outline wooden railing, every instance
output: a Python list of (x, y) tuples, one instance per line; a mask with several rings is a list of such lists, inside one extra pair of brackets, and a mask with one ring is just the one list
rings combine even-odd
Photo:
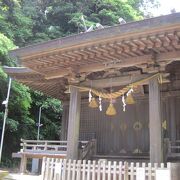
[[(56, 153), (56, 154), (58, 153), (62, 154), (63, 153), (65, 154), (67, 151), (67, 141), (54, 141), (38, 140), (27, 140), (21, 139), (22, 143), (21, 142), (21, 147), (22, 147), (20, 151), (23, 152), (35, 152), (42, 153), (40, 152)], [(85, 147), (88, 142), (89, 141), (81, 141), (82, 147), (82, 148)]]
[(107, 161), (93, 161), (87, 160), (89, 161), (83, 160), (84, 161), (78, 160), (79, 161), (74, 160), (58, 159), (48, 158), (44, 158), (43, 160), (42, 171), (42, 180), (161, 180), (165, 178), (167, 180), (171, 180), (170, 173), (171, 169), (171, 165), (169, 162), (166, 167), (163, 163), (159, 165), (157, 164), (136, 163), (119, 162), (113, 161), (115, 162)]
[(96, 143), (96, 139), (93, 139), (87, 143), (82, 149), (80, 146), (79, 151), (79, 159), (82, 160), (86, 160), (84, 159), (88, 160), (92, 158), (92, 156), (96, 154), (96, 147), (97, 147)]

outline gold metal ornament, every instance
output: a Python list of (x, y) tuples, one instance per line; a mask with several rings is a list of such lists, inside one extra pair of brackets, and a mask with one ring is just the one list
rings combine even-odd
[(167, 120), (163, 121), (162, 126), (163, 129), (166, 130), (167, 130), (167, 121), (165, 121)]
[(133, 124), (133, 129), (136, 131), (140, 131), (142, 128), (143, 127), (141, 122), (137, 121)]
[(116, 110), (113, 104), (111, 103), (110, 103), (106, 111), (106, 115), (113, 116), (117, 114)]
[(138, 148), (136, 148), (135, 150), (134, 148), (133, 154), (141, 154), (142, 152), (142, 150)]
[(133, 94), (129, 94), (126, 98), (125, 100), (126, 104), (133, 105), (131, 104), (135, 104), (135, 101), (132, 95)]
[(93, 108), (97, 108), (98, 106), (98, 104), (95, 98), (93, 97), (89, 103), (89, 107)]

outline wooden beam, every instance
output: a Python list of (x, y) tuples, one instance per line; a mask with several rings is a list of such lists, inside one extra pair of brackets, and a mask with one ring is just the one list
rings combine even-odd
[[(135, 75), (137, 76), (130, 75), (118, 77), (102, 79), (98, 80), (92, 80), (91, 82), (91, 80), (80, 83), (80, 86), (84, 86), (91, 87), (91, 84), (93, 88), (102, 88), (111, 87), (122, 86), (138, 81), (142, 79), (148, 78), (149, 77), (153, 75), (151, 74), (142, 74), (140, 75)], [(147, 82), (144, 82), (140, 85), (148, 84), (148, 80)]]
[(80, 120), (80, 104), (81, 96), (78, 88), (74, 87), (70, 87), (70, 92), (71, 92), (70, 96), (70, 100), (69, 115), (68, 126), (67, 149), (67, 159), (71, 159), (76, 160), (78, 159), (78, 148), (79, 138)]
[[(80, 83), (79, 86), (91, 87), (97, 89), (103, 89), (104, 92), (105, 90), (103, 88), (120, 86), (124, 86), (137, 81), (142, 79), (147, 78), (153, 75), (154, 74), (143, 74), (139, 75), (136, 75), (132, 80), (132, 75), (120, 76), (122, 77), (109, 78), (98, 80), (90, 80)], [(148, 82), (144, 82), (140, 84), (138, 94), (144, 95), (144, 90), (142, 86), (148, 84)], [(167, 74), (164, 74), (163, 77), (163, 83), (166, 83), (171, 82), (166, 78)], [(70, 93), (69, 86), (66, 86), (67, 90), (63, 93), (69, 94)], [(79, 89), (80, 92), (84, 92), (89, 91), (84, 89)]]
[(172, 52), (161, 53), (157, 55), (157, 62), (160, 61), (180, 61), (180, 51), (170, 51)]
[[(144, 63), (148, 63), (153, 62), (152, 57), (152, 55), (146, 55), (142, 56), (134, 57), (124, 59), (116, 60), (115, 58), (113, 62), (113, 60), (108, 62), (109, 61), (102, 63), (96, 63), (87, 65), (80, 67), (79, 68), (76, 72), (79, 73), (90, 72), (94, 72), (101, 71), (112, 68), (121, 68), (125, 67), (134, 66), (138, 64)], [(49, 75), (45, 75), (46, 80), (47, 79), (50, 79), (62, 77), (69, 74), (67, 70), (58, 71), (60, 70), (49, 73), (47, 74)]]
[(49, 80), (47, 79), (61, 78), (68, 75), (70, 72), (67, 70), (58, 71), (60, 70), (56, 71), (54, 71), (50, 73), (47, 74), (49, 75), (45, 75), (45, 79), (46, 79)]
[(86, 45), (90, 45), (95, 44), (94, 42), (98, 43), (102, 43), (109, 40), (113, 40), (129, 38), (134, 38), (135, 36), (142, 37), (148, 34), (156, 33), (158, 34), (162, 32), (173, 30), (179, 28), (180, 22), (179, 24), (180, 13), (176, 13), (165, 16), (157, 17), (134, 22), (103, 29), (101, 30), (97, 30), (92, 32), (75, 35), (68, 37), (63, 38), (49, 41), (50, 42), (44, 42), (40, 44), (29, 46), (25, 48), (21, 48), (16, 50), (11, 51), (10, 54), (11, 56), (22, 57), (26, 57), (26, 58), (44, 55), (45, 54), (74, 48), (74, 47), (79, 48)]
[(150, 162), (153, 163), (161, 163), (163, 160), (163, 153), (162, 144), (163, 140), (162, 136), (161, 119), (161, 109), (160, 94), (159, 83), (157, 77), (152, 79), (149, 82), (149, 122), (150, 140)]
[(15, 67), (3, 66), (3, 69), (6, 73), (11, 74), (15, 73), (19, 74), (24, 73), (34, 73), (34, 71), (28, 68), (24, 67)]
[[(134, 66), (142, 64), (146, 64), (153, 63), (153, 60), (152, 55), (143, 55), (145, 56), (141, 56), (125, 58), (117, 60), (115, 59), (111, 61), (102, 63), (94, 63), (77, 68), (76, 72), (78, 73), (82, 73), (86, 72), (90, 73), (94, 72), (101, 71), (112, 68), (120, 68)], [(171, 61), (180, 60), (180, 51), (174, 51), (170, 52), (157, 54), (156, 61), (159, 63), (161, 63), (161, 61)], [(46, 75), (45, 74), (45, 79), (50, 79), (63, 77), (69, 74), (70, 73), (66, 70), (63, 70), (59, 71), (60, 70), (56, 71), (50, 72)]]

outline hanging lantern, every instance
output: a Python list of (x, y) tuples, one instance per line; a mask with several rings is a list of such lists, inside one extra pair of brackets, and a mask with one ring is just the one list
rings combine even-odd
[(89, 107), (93, 108), (97, 108), (98, 106), (98, 104), (95, 98), (93, 96), (91, 100), (89, 103)]
[(125, 102), (126, 100), (126, 104), (133, 105), (131, 104), (135, 104), (135, 101), (132, 95), (133, 94), (130, 94), (126, 97)]
[(112, 116), (116, 115), (116, 110), (113, 104), (111, 103), (113, 102), (111, 102), (108, 107), (106, 111), (106, 115)]

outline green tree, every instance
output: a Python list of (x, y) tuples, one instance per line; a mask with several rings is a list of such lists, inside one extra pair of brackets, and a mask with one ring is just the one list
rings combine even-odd
[(19, 46), (24, 46), (28, 40), (28, 39), (32, 37), (32, 31), (33, 23), (31, 18), (27, 16), (23, 13), (21, 5), (21, 1), (15, 0), (1, 0), (0, 3), (0, 27), (1, 33), (2, 33), (12, 40), (14, 43), (15, 44)]
[[(28, 139), (36, 139), (37, 133), (36, 123), (38, 119), (38, 110), (41, 105), (43, 109), (42, 117), (42, 121), (44, 125), (41, 132), (41, 139), (59, 139), (60, 129), (60, 119), (62, 110), (60, 101), (55, 99), (46, 97), (41, 93), (31, 91), (25, 86), (14, 81), (12, 83), (10, 98), (9, 101), (9, 110), (6, 127), (5, 134), (4, 146), (3, 151), (3, 161), (7, 161), (7, 159), (11, 159), (11, 153), (19, 150), (20, 140), (21, 138)], [(14, 49), (15, 47), (12, 41), (2, 34), (0, 34), (0, 56), (2, 65), (15, 65), (13, 61), (8, 58), (8, 50)], [(1, 102), (6, 99), (7, 90), (8, 86), (8, 77), (4, 72), (2, 66), (0, 68), (0, 102)], [(4, 113), (5, 107), (0, 103), (0, 127), (2, 127)], [(30, 131), (32, 133), (26, 133)]]
[(81, 19), (82, 15), (84, 15), (87, 27), (89, 27), (94, 24), (100, 23), (104, 26), (111, 26), (118, 23), (119, 16), (123, 18), (128, 22), (141, 19), (144, 17), (144, 13), (143, 9), (146, 9), (147, 3), (149, 8), (149, 6), (153, 6), (157, 5), (156, 0), (76, 0), (78, 1), (70, 0), (43, 0), (39, 1), (35, 0), (30, 1), (28, 0), (22, 0), (22, 10), (25, 16), (30, 17), (33, 21), (32, 33), (33, 33), (32, 37), (27, 40), (28, 44), (34, 43), (65, 36), (75, 33), (80, 33), (78, 32), (84, 31), (84, 25)]
[[(39, 110), (40, 106), (42, 110), (41, 117), (41, 124), (43, 124), (43, 126), (41, 128), (40, 135), (40, 139), (53, 140), (59, 140), (60, 136), (61, 124), (62, 110), (62, 106), (60, 101), (56, 99), (45, 96), (41, 93), (32, 91), (31, 94), (32, 99), (32, 103), (31, 110), (30, 110), (32, 118), (35, 119), (36, 123), (38, 123)], [(35, 128), (35, 132), (37, 133), (37, 125)]]
[[(8, 116), (6, 129), (5, 131), (4, 152), (6, 153), (6, 157), (11, 155), (10, 154), (12, 153), (13, 149), (15, 149), (19, 148), (19, 143), (20, 135), (25, 134), (27, 134), (24, 132), (27, 132), (27, 128), (23, 131), (22, 125), (25, 124), (34, 124), (33, 120), (29, 117), (29, 110), (31, 102), (31, 98), (30, 96), (29, 89), (23, 85), (20, 84), (14, 81), (12, 84), (10, 99), (9, 104), (9, 112)], [(5, 64), (11, 65), (12, 61), (7, 57), (8, 50), (15, 48), (15, 47), (12, 41), (2, 34), (0, 32), (0, 58), (3, 66)], [(0, 70), (0, 101), (1, 102), (6, 99), (7, 90), (8, 82), (8, 78), (6, 74), (4, 72), (1, 65)], [(4, 113), (5, 106), (0, 103), (0, 122), (2, 128), (2, 126)]]

